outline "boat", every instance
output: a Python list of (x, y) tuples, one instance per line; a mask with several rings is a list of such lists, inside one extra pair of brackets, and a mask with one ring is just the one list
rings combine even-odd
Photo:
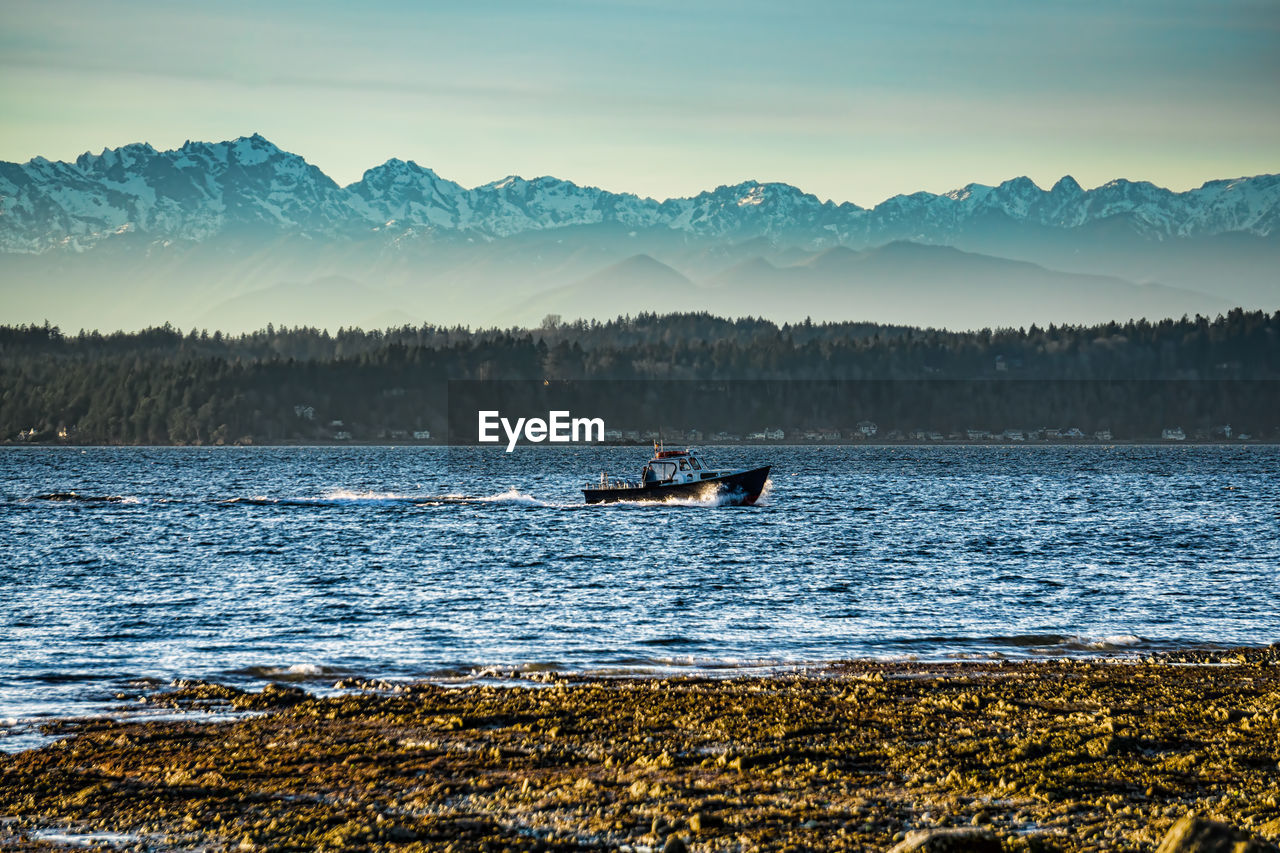
[(603, 471), (597, 483), (588, 483), (582, 490), (587, 504), (627, 501), (664, 501), (670, 499), (696, 499), (723, 498), (734, 504), (751, 505), (758, 500), (768, 480), (771, 466), (736, 470), (713, 469), (690, 450), (666, 450), (656, 444), (653, 456), (645, 466), (638, 481), (611, 478)]

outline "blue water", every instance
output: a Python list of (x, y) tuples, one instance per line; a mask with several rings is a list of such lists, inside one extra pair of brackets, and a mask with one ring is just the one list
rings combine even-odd
[(1272, 447), (706, 448), (705, 457), (716, 467), (774, 464), (772, 483), (760, 506), (736, 507), (698, 504), (585, 506), (576, 487), (605, 469), (634, 476), (645, 457), (638, 449), (521, 449), (516, 452), (414, 448), (38, 448), (0, 450), (0, 729), (21, 730), (13, 721), (97, 710), (137, 678), (201, 677), (248, 683), (288, 677), (320, 686), (343, 676), (468, 678), (484, 671), (553, 668), (603, 672), (725, 671), (862, 657), (1129, 654), (1179, 646), (1265, 644), (1280, 640), (1280, 449)]

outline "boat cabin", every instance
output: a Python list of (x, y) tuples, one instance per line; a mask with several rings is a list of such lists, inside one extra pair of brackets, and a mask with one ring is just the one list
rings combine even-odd
[(605, 472), (601, 472), (598, 489), (642, 489), (694, 483), (729, 475), (733, 472), (709, 469), (701, 459), (687, 450), (664, 450), (655, 448), (654, 455), (644, 467), (639, 482), (621, 479), (611, 479)]
[(709, 470), (703, 465), (702, 461), (687, 450), (657, 450), (642, 472), (642, 485), (673, 484), (694, 482), (715, 477), (719, 472)]

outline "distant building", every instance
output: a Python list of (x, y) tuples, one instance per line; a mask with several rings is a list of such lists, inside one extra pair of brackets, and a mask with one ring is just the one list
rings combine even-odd
[(764, 440), (779, 441), (785, 439), (785, 432), (781, 429), (775, 428), (773, 429), (766, 429), (764, 432)]
[(1094, 432), (1094, 439), (1101, 441), (1112, 441), (1112, 432), (1108, 429), (1102, 429)]
[(310, 421), (315, 419), (315, 410), (313, 406), (299, 404), (294, 406), (293, 409), (296, 417)]
[(1002, 436), (1005, 440), (1014, 441), (1025, 441), (1025, 435), (1022, 430), (1011, 429), (1003, 431)]
[(414, 439), (419, 440), (427, 440), (431, 438), (431, 434), (429, 430), (417, 430), (412, 433)]
[(865, 438), (869, 438), (873, 437), (877, 434), (878, 430), (877, 424), (868, 420), (865, 420), (858, 423), (856, 427), (857, 431)]
[(999, 372), (1006, 372), (1010, 370), (1016, 370), (1021, 368), (1023, 364), (1022, 359), (1018, 358), (1007, 358), (1002, 355), (995, 356), (994, 364), (995, 370)]
[(1068, 429), (1062, 433), (1062, 437), (1070, 439), (1082, 439), (1086, 436), (1079, 428), (1072, 428)]
[(334, 440), (348, 440), (352, 438), (352, 435), (349, 431), (339, 430), (333, 433), (332, 436)]
[(1164, 440), (1181, 441), (1185, 440), (1186, 436), (1182, 428), (1178, 427), (1171, 428), (1165, 428), (1162, 432), (1161, 438)]
[(966, 436), (970, 441), (983, 440), (991, 439), (991, 434), (989, 430), (969, 429), (966, 432)]

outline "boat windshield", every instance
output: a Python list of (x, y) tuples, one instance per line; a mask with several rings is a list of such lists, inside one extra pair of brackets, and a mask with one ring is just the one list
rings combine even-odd
[(658, 481), (669, 480), (673, 478), (676, 472), (676, 467), (674, 463), (670, 462), (652, 462), (651, 467), (657, 476)]

